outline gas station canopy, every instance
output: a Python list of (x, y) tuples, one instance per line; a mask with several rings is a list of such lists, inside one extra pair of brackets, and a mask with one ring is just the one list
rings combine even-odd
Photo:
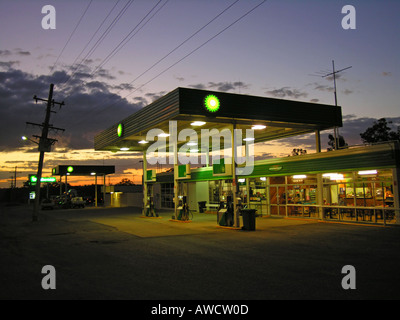
[[(336, 106), (271, 98), (184, 88), (177, 88), (169, 93), (95, 136), (94, 145), (95, 150), (123, 151), (143, 151), (149, 146), (141, 142), (146, 141), (146, 135), (149, 130), (156, 128), (168, 133), (170, 121), (177, 121), (177, 132), (187, 128), (195, 130), (199, 136), (202, 129), (216, 129), (220, 131), (227, 129), (231, 130), (233, 123), (236, 129), (251, 129), (256, 125), (263, 129), (254, 131), (255, 143), (320, 131), (342, 126), (342, 116), (341, 107)], [(186, 143), (178, 140), (178, 145)]]
[(52, 168), (52, 176), (64, 176), (68, 175), (73, 176), (103, 176), (115, 173), (115, 166), (111, 166), (81, 165), (60, 165)]

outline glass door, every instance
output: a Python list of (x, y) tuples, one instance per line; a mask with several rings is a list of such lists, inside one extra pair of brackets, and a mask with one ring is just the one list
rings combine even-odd
[(285, 187), (283, 186), (275, 186), (271, 185), (273, 186), (269, 186), (269, 194), (270, 214), (272, 215), (285, 216), (286, 214), (286, 200)]

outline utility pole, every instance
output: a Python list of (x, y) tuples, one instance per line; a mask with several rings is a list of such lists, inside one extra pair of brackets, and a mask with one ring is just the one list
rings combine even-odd
[(8, 173), (12, 173), (14, 174), (11, 178), (11, 188), (16, 188), (17, 186), (17, 167), (16, 165), (14, 171)]
[(57, 128), (54, 127), (49, 123), (52, 110), (51, 110), (54, 105), (57, 104), (61, 107), (65, 103), (63, 102), (60, 103), (53, 100), (53, 92), (54, 84), (50, 84), (49, 96), (47, 100), (35, 97), (36, 95), (32, 98), (38, 101), (43, 101), (47, 102), (46, 114), (44, 124), (38, 124), (27, 122), (27, 124), (38, 126), (42, 127), (42, 133), (40, 137), (36, 136), (34, 137), (39, 138), (39, 150), (40, 154), (39, 159), (37, 175), (37, 179), (35, 191), (35, 199), (33, 213), (32, 217), (32, 221), (38, 221), (38, 213), (40, 201), (40, 187), (41, 183), (42, 173), (44, 158), (44, 152), (51, 152), (51, 146), (58, 140), (48, 138), (49, 129), (65, 131), (65, 129)]

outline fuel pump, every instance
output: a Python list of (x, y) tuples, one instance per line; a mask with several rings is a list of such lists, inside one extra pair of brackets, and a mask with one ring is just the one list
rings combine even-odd
[(155, 212), (154, 204), (153, 189), (153, 184), (150, 184), (148, 190), (147, 200), (147, 204), (145, 212), (145, 215), (148, 217), (159, 217), (158, 213)]
[(177, 210), (178, 208), (178, 215), (177, 220), (186, 221), (190, 220), (189, 219), (189, 207), (187, 203), (187, 197), (185, 196), (179, 196), (179, 204)]
[(220, 226), (233, 226), (234, 218), (234, 206), (232, 196), (227, 196), (227, 200), (226, 203), (222, 202), (220, 204), (219, 214), (220, 218), (219, 223)]

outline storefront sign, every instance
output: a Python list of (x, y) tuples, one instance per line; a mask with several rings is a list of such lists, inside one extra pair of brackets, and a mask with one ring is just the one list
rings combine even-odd
[(123, 134), (123, 125), (121, 122), (119, 125), (118, 123), (117, 132), (118, 137), (121, 137)]
[[(52, 183), (56, 182), (56, 177), (42, 177), (41, 180), (42, 183)], [(37, 181), (37, 176), (35, 175), (30, 175), (29, 177), (29, 181), (31, 185), (35, 185)]]
[(283, 167), (278, 165), (276, 165), (269, 167), (269, 169), (267, 170), (275, 172), (281, 171)]
[(218, 98), (214, 95), (209, 95), (207, 96), (206, 96), (204, 101), (205, 107), (209, 112), (216, 112), (218, 111), (220, 106), (220, 102)]

